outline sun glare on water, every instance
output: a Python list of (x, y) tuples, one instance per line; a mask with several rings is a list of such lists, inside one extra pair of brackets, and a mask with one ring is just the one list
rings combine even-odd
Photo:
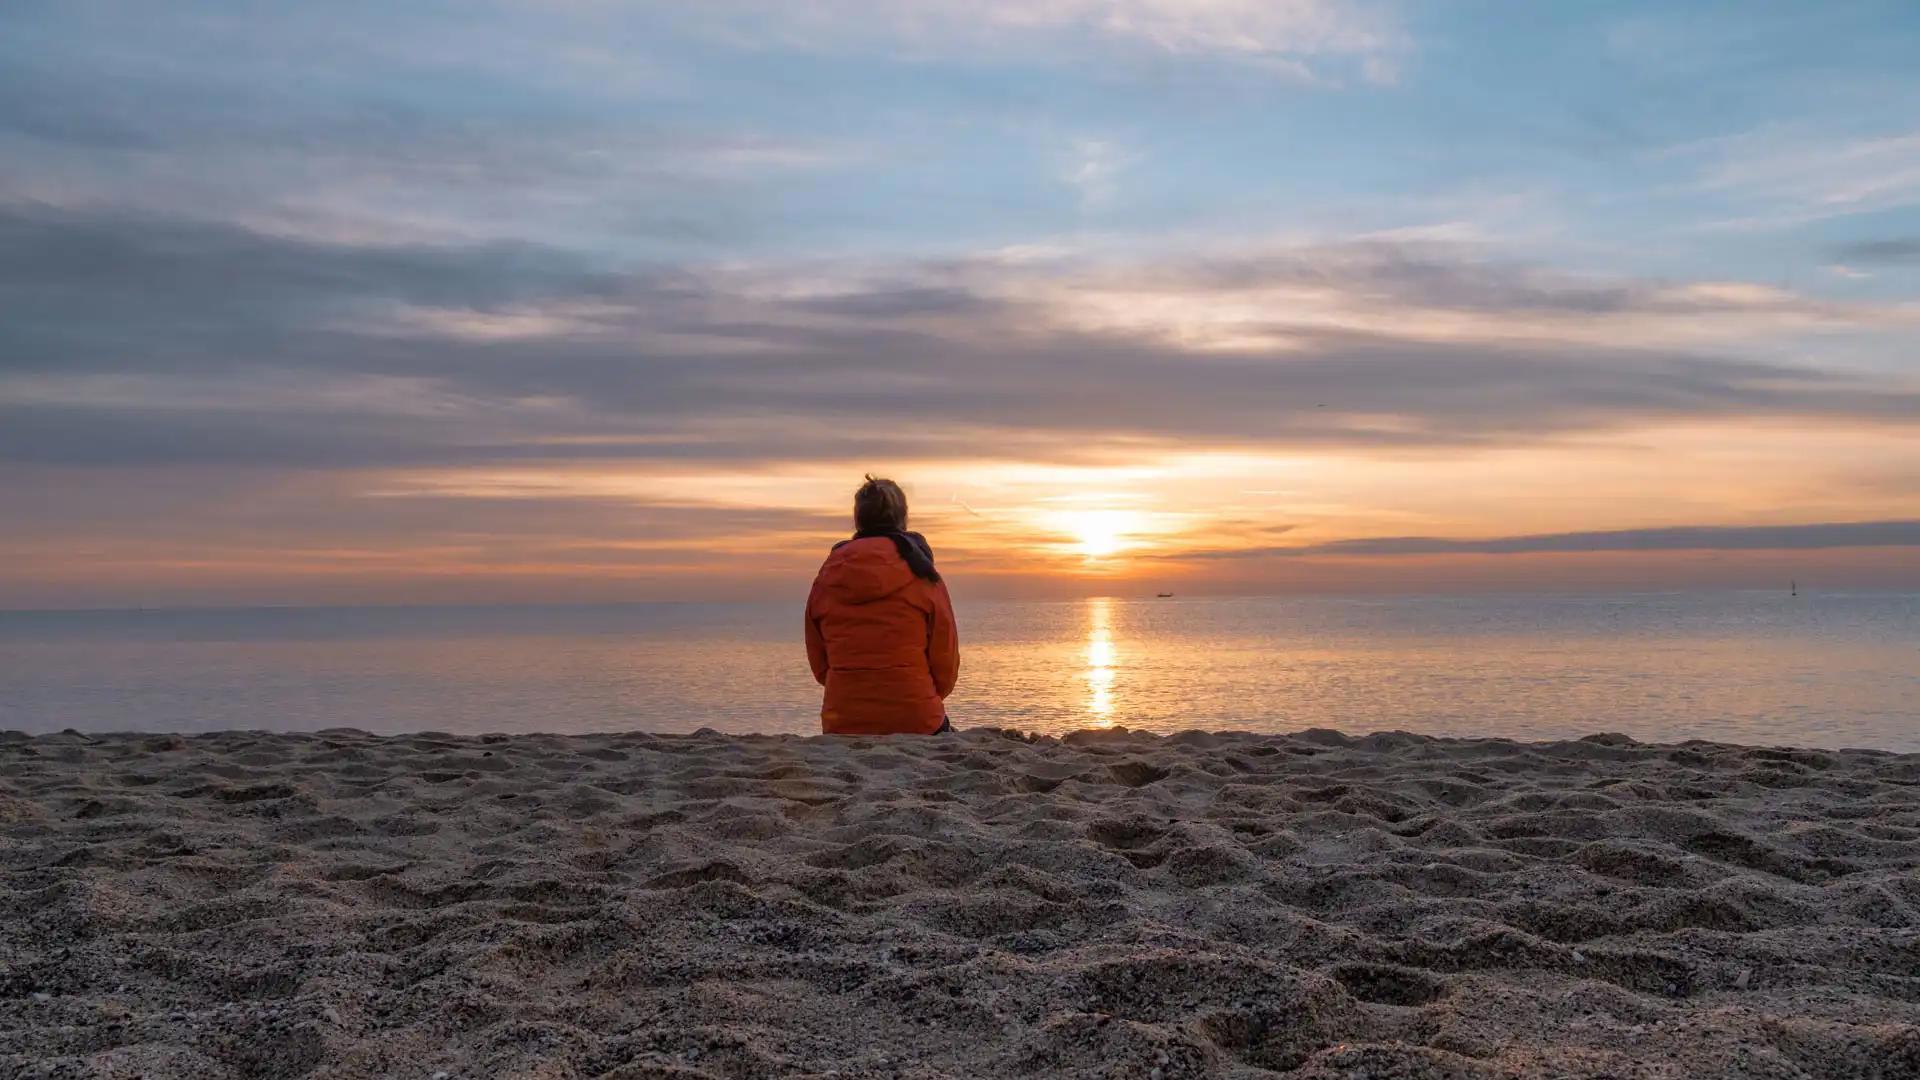
[(1089, 632), (1086, 650), (1086, 679), (1089, 687), (1088, 712), (1096, 726), (1109, 726), (1113, 723), (1116, 671), (1119, 660), (1111, 629), (1112, 615), (1112, 601), (1106, 598), (1095, 598), (1088, 600)]

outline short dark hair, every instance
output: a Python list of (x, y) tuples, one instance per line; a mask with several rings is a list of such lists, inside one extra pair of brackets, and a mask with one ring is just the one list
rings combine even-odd
[(854, 495), (854, 519), (857, 532), (903, 531), (906, 527), (908, 510), (906, 497), (899, 485), (892, 481), (867, 474), (864, 482)]

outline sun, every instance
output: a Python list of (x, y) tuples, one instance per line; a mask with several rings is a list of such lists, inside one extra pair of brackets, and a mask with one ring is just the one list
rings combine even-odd
[(1075, 538), (1079, 552), (1089, 559), (1105, 558), (1117, 554), (1130, 546), (1133, 532), (1139, 527), (1139, 515), (1129, 511), (1107, 510), (1075, 510), (1062, 515), (1063, 529)]

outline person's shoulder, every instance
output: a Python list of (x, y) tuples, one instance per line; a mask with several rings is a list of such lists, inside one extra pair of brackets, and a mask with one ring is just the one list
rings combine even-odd
[(819, 588), (826, 580), (842, 550), (851, 541), (843, 540), (833, 544), (822, 558), (821, 562), (816, 571), (813, 583), (814, 588)]

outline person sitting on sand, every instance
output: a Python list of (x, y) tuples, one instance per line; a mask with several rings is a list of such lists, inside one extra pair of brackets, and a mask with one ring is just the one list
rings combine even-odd
[(907, 531), (907, 500), (896, 483), (868, 475), (854, 496), (854, 537), (835, 544), (813, 583), (805, 613), (805, 641), (813, 675), (825, 687), (821, 715), (823, 732), (842, 735), (927, 734), (952, 730), (943, 702), (955, 686), (959, 665), (958, 635), (949, 593), (934, 564), (930, 547), (920, 534)]

